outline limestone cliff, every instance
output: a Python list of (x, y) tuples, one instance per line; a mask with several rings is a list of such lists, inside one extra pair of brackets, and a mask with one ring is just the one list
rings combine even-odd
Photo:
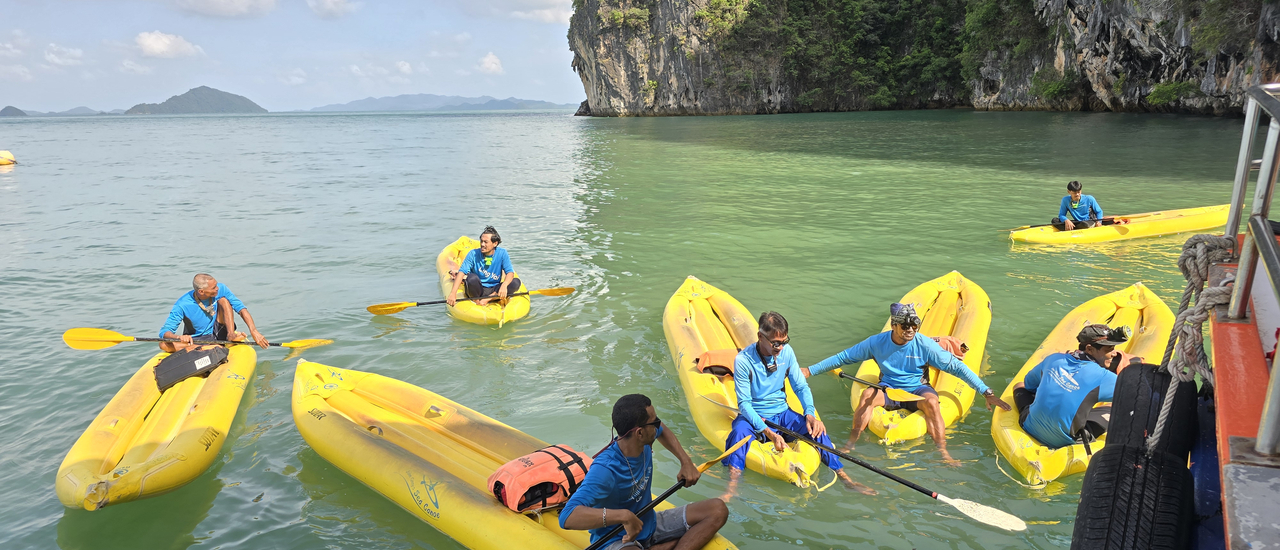
[(1279, 77), (1280, 9), (1259, 0), (930, 0), (888, 2), (884, 0), (575, 0), (568, 39), (587, 99), (579, 113), (597, 116), (643, 116), (768, 113), (966, 106), (995, 110), (1088, 110), (1232, 113), (1241, 110), (1245, 87)]

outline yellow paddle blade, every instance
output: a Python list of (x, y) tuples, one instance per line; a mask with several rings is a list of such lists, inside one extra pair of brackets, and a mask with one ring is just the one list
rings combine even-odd
[(281, 343), (281, 347), (292, 348), (298, 348), (296, 349), (314, 347), (326, 345), (333, 343), (333, 340), (329, 339), (304, 339)]
[(134, 337), (126, 336), (114, 331), (95, 328), (74, 328), (66, 331), (62, 337), (65, 343), (71, 348), (81, 350), (95, 350), (108, 348), (123, 342), (134, 341)]
[(371, 305), (366, 308), (369, 312), (375, 315), (387, 315), (397, 313), (402, 311), (417, 304), (416, 302), (398, 302), (396, 303), (388, 303)]
[(559, 296), (569, 295), (575, 291), (575, 287), (557, 287), (559, 288), (554, 288), (534, 290), (529, 292), (530, 295)]
[(952, 506), (959, 511), (969, 517), (985, 524), (1011, 531), (1026, 531), (1026, 523), (1021, 519), (1006, 512), (981, 504), (961, 499), (954, 499), (938, 494), (936, 499)]
[(886, 388), (885, 391), (888, 398), (898, 402), (919, 401), (925, 399), (924, 397), (903, 390), (890, 388)]

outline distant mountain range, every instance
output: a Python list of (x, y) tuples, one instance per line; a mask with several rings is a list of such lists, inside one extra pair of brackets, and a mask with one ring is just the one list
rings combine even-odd
[[(513, 97), (499, 99), (489, 96), (471, 97), (428, 94), (407, 94), (398, 96), (375, 98), (371, 97), (342, 104), (333, 104), (310, 109), (311, 112), (427, 111), (522, 110), (576, 109), (578, 104), (558, 104), (546, 101), (520, 99)], [(36, 117), (134, 114), (266, 113), (267, 111), (247, 98), (207, 87), (201, 86), (157, 104), (141, 103), (127, 110), (117, 109), (105, 112), (81, 106), (63, 112), (44, 112), (23, 110), (10, 106), (0, 109), (0, 116), (32, 116)]]
[(125, 115), (150, 114), (195, 114), (266, 113), (268, 111), (245, 97), (221, 91), (205, 86), (200, 86), (180, 95), (174, 96), (159, 104), (138, 104), (126, 111)]
[(545, 101), (520, 99), (512, 97), (505, 99), (498, 99), (490, 96), (470, 97), (427, 94), (408, 94), (391, 97), (375, 98), (371, 97), (342, 104), (333, 104), (311, 109), (312, 112), (357, 112), (380, 111), (447, 111), (470, 110), (518, 110), (541, 109), (576, 109), (578, 104), (558, 104)]
[(45, 117), (72, 116), (100, 115), (111, 114), (124, 114), (125, 110), (121, 109), (117, 109), (110, 111), (100, 111), (82, 106), (65, 111), (59, 112), (42, 112), (30, 110), (22, 110), (12, 106), (8, 106), (0, 111), (0, 116), (22, 116)]

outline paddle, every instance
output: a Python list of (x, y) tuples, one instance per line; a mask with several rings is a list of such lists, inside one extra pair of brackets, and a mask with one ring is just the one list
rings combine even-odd
[(925, 399), (924, 397), (899, 389), (889, 388), (881, 384), (872, 383), (840, 371), (839, 376), (865, 385), (873, 387), (885, 392), (887, 398), (900, 402), (917, 401)]
[[(178, 339), (166, 338), (143, 338), (128, 336), (110, 330), (95, 328), (74, 328), (66, 331), (62, 337), (65, 343), (71, 348), (81, 350), (95, 350), (109, 348), (124, 342), (182, 342)], [(268, 345), (289, 348), (305, 348), (326, 345), (334, 341), (326, 339), (308, 339), (281, 343), (272, 343)], [(247, 339), (241, 342), (226, 341), (222, 340), (199, 342), (213, 344), (233, 344), (254, 345), (253, 340)]]
[[(365, 308), (374, 315), (387, 315), (397, 313), (411, 307), (441, 304), (447, 303), (447, 300), (438, 300), (418, 302), (404, 302), (377, 304)], [(519, 296), (528, 295), (561, 296), (567, 295), (575, 291), (575, 287), (560, 287), (556, 288), (542, 289), (508, 295), (508, 298)], [(497, 294), (487, 296), (462, 298), (458, 300), (497, 299)]]
[[(1126, 220), (1130, 220), (1158, 215), (1164, 215), (1163, 211), (1158, 212), (1153, 212), (1131, 215), (1111, 216), (1105, 217), (1098, 221), (1109, 220), (1113, 222), (1117, 217)], [(1032, 225), (1027, 225), (1009, 229), (1002, 229), (997, 231), (1017, 231), (1026, 229), (1058, 225), (1051, 223), (1046, 224)]]
[[(1011, 531), (1022, 531), (1027, 528), (1024, 521), (1006, 512), (974, 502), (960, 499), (952, 499), (883, 470), (862, 460), (818, 442), (766, 419), (765, 423), (774, 430), (836, 455), (859, 466), (863, 467), (935, 499), (950, 505), (967, 516), (985, 524)], [(737, 413), (737, 409), (726, 404), (718, 402), (703, 394), (704, 399)]]
[[(634, 515), (640, 517), (647, 513), (685, 485), (682, 480), (677, 482)], [(698, 468), (699, 473), (704, 472), (713, 465), (734, 452), (754, 437), (748, 434), (718, 457), (702, 464)], [(617, 525), (605, 535), (589, 546), (586, 550), (598, 550), (621, 531), (626, 528), (623, 524)]]

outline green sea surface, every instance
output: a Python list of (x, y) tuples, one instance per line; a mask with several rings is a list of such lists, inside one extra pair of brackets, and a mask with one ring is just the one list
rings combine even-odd
[[(290, 417), (293, 364), (280, 349), (264, 350), (221, 455), (207, 473), (170, 494), (90, 512), (65, 509), (54, 496), (54, 476), (67, 450), (124, 382), (156, 351), (152, 344), (129, 343), (100, 351), (71, 351), (59, 339), (71, 327), (101, 327), (136, 336), (153, 336), (196, 272), (210, 272), (239, 296), (272, 341), (330, 337), (336, 343), (304, 352), (309, 361), (379, 373), (424, 387), (543, 439), (593, 453), (609, 440), (611, 403), (625, 393), (644, 392), (698, 463), (718, 454), (692, 421), (662, 332), (662, 308), (686, 276), (694, 275), (732, 294), (754, 313), (774, 309), (790, 320), (792, 344), (803, 366), (816, 362), (880, 330), (890, 303), (921, 282), (956, 269), (988, 291), (994, 312), (982, 378), (999, 392), (1063, 315), (1090, 298), (1142, 281), (1174, 307), (1184, 283), (1175, 263), (1186, 235), (1093, 245), (1014, 245), (1000, 229), (1049, 221), (1069, 181), (1079, 179), (1110, 215), (1228, 203), (1241, 127), (1239, 119), (1096, 113), (993, 113), (958, 110), (731, 117), (593, 119), (546, 113), (93, 117), (0, 121), (0, 149), (12, 150), (21, 164), (0, 169), (0, 489), (0, 548), (461, 548), (447, 537), (328, 463), (303, 442)], [(1012, 534), (974, 523), (950, 508), (858, 467), (849, 472), (881, 493), (869, 498), (836, 486), (819, 493), (749, 472), (723, 533), (741, 548), (1055, 548), (1068, 546), (1082, 477), (1068, 477), (1042, 490), (1026, 490), (998, 471), (988, 411), (980, 405), (948, 431), (950, 452), (964, 465), (946, 468), (929, 439), (883, 446), (868, 431), (856, 451), (862, 458), (941, 493), (1009, 510), (1029, 522), (1028, 531)], [(497, 329), (454, 321), (439, 307), (412, 308), (393, 316), (373, 317), (363, 309), (372, 303), (441, 298), (433, 263), (442, 246), (495, 225), (528, 287), (576, 286), (568, 298), (534, 297), (530, 316)], [(837, 441), (847, 436), (851, 416), (848, 385), (826, 376), (811, 379), (816, 403)], [(681, 503), (720, 495), (727, 473), (717, 466), (672, 500)], [(678, 463), (661, 449), (656, 454), (655, 493), (673, 483)]]

